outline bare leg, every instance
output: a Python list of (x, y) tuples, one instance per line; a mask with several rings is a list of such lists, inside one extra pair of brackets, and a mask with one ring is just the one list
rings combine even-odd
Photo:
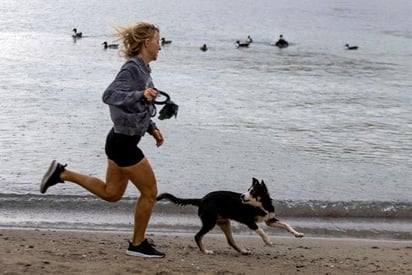
[(147, 158), (143, 158), (140, 162), (132, 166), (124, 168), (121, 168), (124, 173), (136, 187), (140, 191), (140, 196), (137, 202), (135, 210), (134, 233), (132, 243), (136, 245), (140, 244), (144, 240), (146, 231), (152, 212), (153, 207), (155, 203), (157, 194), (157, 185), (154, 173), (150, 164)]
[(113, 161), (109, 160), (108, 159), (108, 163), (106, 175), (106, 183), (99, 179), (95, 177), (90, 176), (66, 169), (64, 171), (60, 176), (62, 180), (76, 183), (92, 193), (103, 199), (107, 201), (114, 202), (120, 200), (124, 193), (127, 187), (128, 179), (123, 172), (121, 168), (116, 165)]
[(157, 194), (157, 185), (154, 173), (148, 160), (145, 158), (136, 164), (128, 167), (119, 167), (112, 161), (108, 159), (108, 164), (106, 176), (106, 183), (97, 178), (66, 169), (60, 176), (62, 180), (76, 183), (94, 194), (107, 201), (114, 202), (120, 200), (125, 191), (129, 180), (134, 184), (141, 194), (137, 202), (135, 209), (135, 216), (134, 233), (132, 243), (138, 245), (144, 240), (147, 227), (150, 219)]

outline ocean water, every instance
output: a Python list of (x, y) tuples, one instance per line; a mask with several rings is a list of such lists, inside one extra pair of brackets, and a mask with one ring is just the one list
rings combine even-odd
[[(111, 125), (107, 107), (101, 102), (101, 95), (124, 61), (117, 50), (103, 50), (102, 42), (116, 42), (114, 26), (129, 25), (142, 20), (155, 23), (161, 28), (161, 35), (174, 42), (161, 50), (158, 60), (151, 64), (156, 87), (167, 92), (180, 107), (177, 119), (156, 121), (166, 138), (164, 146), (157, 148), (149, 135), (142, 140), (141, 147), (150, 160), (157, 176), (160, 192), (169, 192), (185, 197), (200, 197), (211, 191), (220, 189), (244, 192), (250, 186), (252, 177), (263, 179), (269, 188), (279, 215), (311, 235), (357, 236), (411, 239), (412, 222), (412, 3), (407, 0), (292, 1), (248, 0), (207, 1), (185, 0), (120, 1), (62, 1), (40, 0), (26, 2), (5, 0), (0, 3), (0, 102), (1, 113), (0, 126), (0, 226), (130, 230), (136, 190), (130, 186), (121, 202), (114, 204), (102, 202), (70, 182), (51, 188), (47, 195), (39, 195), (39, 181), (53, 158), (73, 169), (104, 178), (106, 162), (103, 143)], [(150, 229), (155, 231), (196, 230), (199, 223), (193, 208), (182, 209), (161, 203), (156, 206)], [(236, 49), (234, 41), (246, 39), (249, 34), (255, 40), (248, 49)], [(281, 50), (271, 45), (282, 33), (291, 46)], [(73, 40), (71, 36), (73, 27), (84, 33), (82, 39)], [(359, 46), (357, 51), (344, 50), (346, 43)], [(198, 49), (205, 43), (210, 47), (206, 53)], [(241, 225), (236, 230), (247, 232)]]

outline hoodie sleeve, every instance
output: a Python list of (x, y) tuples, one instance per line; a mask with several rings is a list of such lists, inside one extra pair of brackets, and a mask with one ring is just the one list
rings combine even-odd
[(144, 96), (144, 90), (134, 90), (133, 83), (133, 79), (136, 79), (137, 72), (133, 72), (130, 68), (123, 68), (118, 74), (114, 80), (104, 92), (102, 98), (103, 102), (107, 104), (116, 106), (129, 108), (138, 104)]
[(153, 134), (151, 133), (155, 130), (159, 130), (156, 124), (156, 123), (151, 120), (147, 131), (149, 134)]

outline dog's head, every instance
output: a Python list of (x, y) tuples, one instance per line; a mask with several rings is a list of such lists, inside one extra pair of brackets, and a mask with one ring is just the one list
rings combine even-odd
[(261, 207), (268, 202), (271, 202), (270, 196), (267, 188), (263, 180), (260, 182), (255, 178), (253, 178), (252, 184), (248, 191), (242, 194), (241, 195), (241, 199), (243, 203), (252, 205), (256, 207)]

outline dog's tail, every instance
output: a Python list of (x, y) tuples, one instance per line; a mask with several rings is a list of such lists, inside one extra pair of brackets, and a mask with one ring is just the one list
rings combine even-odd
[(155, 199), (158, 201), (165, 199), (171, 201), (171, 202), (180, 206), (192, 205), (197, 207), (200, 205), (201, 199), (184, 199), (178, 198), (173, 195), (169, 193), (162, 193)]

